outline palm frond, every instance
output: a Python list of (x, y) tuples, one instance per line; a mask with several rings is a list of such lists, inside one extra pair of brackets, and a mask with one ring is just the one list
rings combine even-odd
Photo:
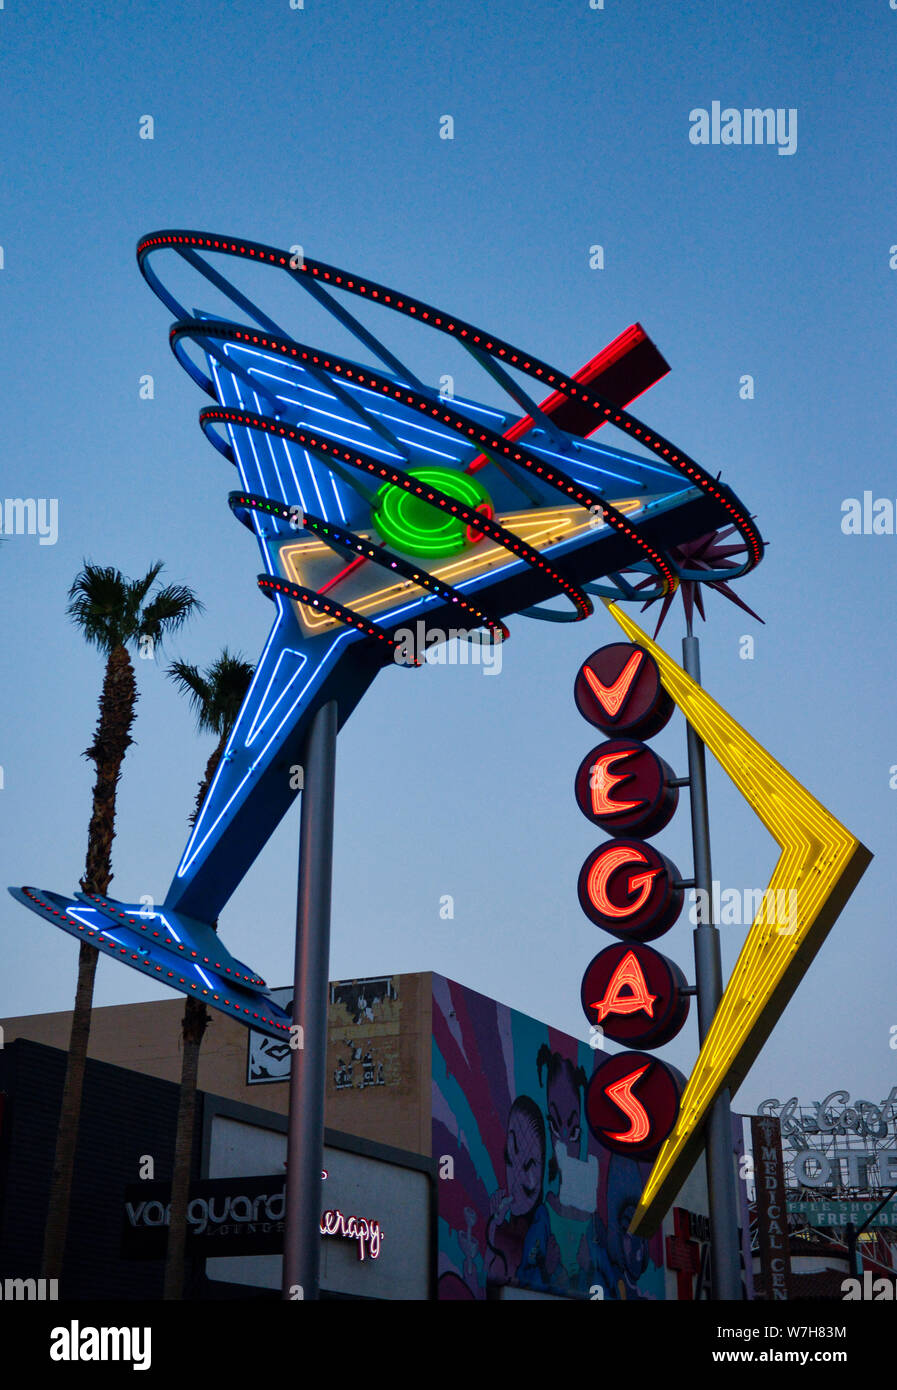
[(207, 719), (205, 711), (209, 704), (211, 697), (210, 685), (196, 666), (183, 661), (178, 660), (172, 662), (167, 669), (166, 673), (175, 683), (181, 692), (188, 696), (190, 707), (197, 719), (197, 726), (200, 731), (216, 732), (213, 726)]
[(140, 606), (164, 567), (164, 562), (158, 561), (152, 564), (143, 579), (132, 581), (130, 586)]
[(167, 673), (189, 698), (192, 711), (196, 717), (198, 731), (215, 733), (219, 738), (231, 731), (254, 675), (254, 667), (239, 655), (231, 654), (225, 647), (214, 662), (202, 673), (195, 666), (179, 661), (171, 663)]
[(219, 735), (229, 732), (235, 722), (254, 675), (254, 666), (243, 660), (241, 656), (232, 654), (225, 648), (209, 669), (208, 680), (213, 692), (211, 702), (215, 730)]
[(71, 585), (68, 596), (67, 614), (81, 630), (86, 640), (107, 654), (126, 641), (125, 628), (128, 582), (119, 570), (113, 567), (103, 567), (84, 561), (82, 569)]
[(143, 607), (140, 617), (140, 633), (152, 637), (154, 641), (161, 641), (165, 634), (179, 630), (192, 615), (204, 611), (204, 606), (191, 589), (183, 585), (168, 585), (157, 591), (150, 603)]
[(160, 643), (165, 633), (179, 629), (193, 613), (202, 611), (203, 606), (190, 589), (182, 585), (171, 585), (160, 588), (144, 607), (145, 600), (163, 567), (162, 562), (155, 562), (140, 580), (129, 580), (115, 567), (102, 567), (85, 561), (70, 589), (67, 613), (81, 629), (87, 641), (109, 654), (116, 646), (134, 644), (144, 635)]

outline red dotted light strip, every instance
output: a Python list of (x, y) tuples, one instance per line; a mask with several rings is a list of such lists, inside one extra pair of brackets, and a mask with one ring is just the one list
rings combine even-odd
[[(486, 626), (499, 641), (506, 640), (509, 635), (507, 627), (472, 604), (462, 593), (381, 547), (343, 528), (337, 528), (323, 519), (304, 513), (302, 527), (318, 535), (347, 553), (356, 554), (416, 583), (467, 612), (480, 624)], [(288, 521), (295, 515), (294, 509), (268, 498), (253, 494), (232, 493), (228, 500), (232, 508), (245, 507)]]
[(223, 1003), (234, 1015), (253, 1018), (286, 1034), (290, 1034), (290, 1026), (224, 997), (219, 992), (206, 988), (201, 988), (171, 970), (165, 971), (164, 966), (155, 963), (141, 953), (131, 951), (126, 947), (119, 947), (117, 943), (97, 929), (90, 928), (44, 900), (31, 888), (23, 887), (22, 892), (44, 913), (76, 929), (87, 937), (95, 938), (96, 944), (103, 947), (110, 955), (130, 956), (130, 960), (138, 962), (160, 974), (165, 981), (174, 980), (200, 995), (205, 996), (219, 1004)]
[[(365, 635), (384, 643), (391, 651), (402, 646), (383, 628), (370, 622), (357, 612), (329, 598), (324, 597), (316, 591), (292, 582), (273, 578), (267, 575), (260, 575), (257, 579), (258, 587), (267, 594), (279, 593), (312, 609), (316, 612), (360, 631)], [(412, 664), (421, 665), (416, 658)]]
[[(535, 569), (540, 570), (570, 598), (578, 610), (580, 621), (594, 611), (588, 595), (564, 577), (536, 551), (498, 523), (448, 495), (404, 472), (354, 450), (349, 450), (327, 436), (319, 436), (268, 417), (227, 407), (209, 407), (200, 412), (200, 423), (207, 434), (209, 426), (222, 422), (270, 433), (291, 441), (326, 458), (334, 458), (411, 493), (436, 507), (450, 512), (473, 529), (489, 537)], [(380, 636), (382, 629), (375, 629), (370, 635)]]
[(118, 904), (109, 901), (97, 894), (85, 893), (84, 896), (115, 915), (127, 925), (148, 934), (167, 947), (173, 948), (188, 955), (193, 960), (199, 960), (220, 972), (230, 974), (237, 980), (244, 980), (255, 986), (265, 987), (266, 983), (261, 977), (245, 974), (236, 969), (211, 960), (208, 956), (200, 957), (196, 951), (187, 951), (183, 944), (168, 936), (163, 936), (159, 930), (152, 930), (150, 924), (155, 918), (143, 919), (120, 910)]
[(602, 415), (603, 419), (626, 431), (688, 477), (697, 486), (720, 503), (747, 543), (749, 554), (744, 573), (757, 564), (764, 553), (759, 534), (728, 488), (723, 489), (688, 455), (619, 406), (564, 375), (549, 364), (524, 353), (511, 344), (419, 300), (362, 277), (352, 276), (338, 268), (306, 258), (299, 267), (292, 264), (290, 254), (264, 244), (191, 232), (170, 231), (151, 234), (138, 242), (137, 255), (140, 267), (151, 252), (164, 247), (205, 249), (273, 265), (296, 277), (307, 277), (381, 304), (433, 327), (496, 358)]
[[(278, 338), (233, 324), (209, 326), (205, 321), (185, 321), (173, 326), (170, 337), (174, 346), (185, 336), (202, 336), (254, 346), (315, 366), (373, 391), (377, 391), (456, 430), (477, 447), (496, 454), (538, 476), (541, 480), (584, 508), (600, 508), (607, 522), (637, 546), (662, 577), (665, 593), (677, 583), (672, 570), (658, 550), (645, 540), (625, 515), (603, 496), (587, 491), (559, 469), (531, 455), (516, 442), (491, 433), (476, 422), (417, 392), (332, 354), (321, 353), (294, 340)], [(213, 386), (208, 382), (209, 394), (214, 394)]]

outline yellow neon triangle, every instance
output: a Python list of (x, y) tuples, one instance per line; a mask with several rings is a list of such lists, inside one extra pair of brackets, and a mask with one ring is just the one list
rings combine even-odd
[[(595, 526), (596, 519), (578, 505), (555, 507), (542, 507), (497, 515), (496, 520), (533, 548), (541, 551), (588, 530), (598, 533), (608, 525), (603, 519)], [(345, 564), (344, 557), (335, 557), (332, 549), (321, 540), (311, 539), (283, 544), (279, 551), (279, 566), (285, 579), (315, 588), (337, 573)], [(402, 598), (419, 597), (423, 590), (410, 580), (385, 579), (381, 569), (373, 562), (365, 572), (358, 589), (350, 579), (348, 588), (333, 595), (359, 612), (369, 616), (388, 608)], [(431, 576), (451, 585), (475, 578), (492, 568), (510, 564), (515, 558), (502, 546), (488, 541), (483, 545), (437, 561), (424, 561)], [(336, 620), (296, 604), (302, 629), (314, 633), (336, 625)], [(615, 504), (623, 515), (638, 511), (646, 504), (643, 498), (619, 499)], [(360, 531), (360, 537), (370, 539), (369, 532)]]
[(873, 856), (852, 834), (614, 603), (605, 604), (631, 641), (646, 649), (657, 661), (663, 685), (782, 849), (770, 883), (731, 975), (684, 1092), (677, 1124), (658, 1154), (629, 1228), (645, 1236), (655, 1231), (697, 1158), (703, 1143), (703, 1121), (717, 1094), (727, 1086), (734, 1095)]

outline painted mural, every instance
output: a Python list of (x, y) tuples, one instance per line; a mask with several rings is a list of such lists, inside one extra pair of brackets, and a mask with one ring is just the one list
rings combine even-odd
[[(330, 983), (328, 1013), (328, 1091), (357, 1090), (398, 1084), (400, 1075), (399, 1040), (401, 1006), (394, 977), (384, 976)], [(288, 1039), (273, 1038), (254, 1030), (248, 1030), (247, 1085), (289, 1081), (292, 1054)], [(292, 1014), (293, 988), (271, 990), (271, 996), (288, 1014)]]
[(584, 1119), (584, 1092), (595, 1061), (589, 1046), (440, 976), (433, 975), (433, 1155), (440, 1161), (438, 1261), (439, 1298), (484, 1299), (489, 1285), (506, 1284), (543, 1292), (609, 1300), (658, 1299), (664, 1296), (661, 1235), (645, 1240), (626, 1232), (650, 1166), (611, 1154), (593, 1138)]
[(331, 983), (328, 1016), (328, 1091), (355, 1091), (398, 1084), (400, 1073), (399, 1042), (401, 1007), (395, 977), (383, 976)]

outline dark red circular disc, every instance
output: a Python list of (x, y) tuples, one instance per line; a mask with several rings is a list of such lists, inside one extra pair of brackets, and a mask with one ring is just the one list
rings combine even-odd
[(593, 748), (580, 765), (575, 778), (575, 793), (578, 806), (590, 821), (613, 835), (632, 833), (653, 836), (669, 823), (678, 806), (678, 788), (670, 786), (675, 777), (670, 766), (643, 742), (621, 738), (607, 741)]
[(664, 934), (679, 917), (684, 899), (683, 889), (673, 886), (682, 879), (676, 866), (649, 843), (637, 839), (616, 838), (603, 843), (588, 856), (581, 869), (578, 884), (579, 902), (584, 912), (596, 925), (625, 940), (650, 941)]
[(584, 1014), (591, 1025), (600, 1025), (605, 1035), (613, 1041), (634, 1047), (655, 1048), (663, 1045), (679, 1032), (688, 1016), (690, 1000), (683, 992), (687, 985), (686, 978), (676, 964), (649, 946), (635, 942), (614, 943), (597, 954), (586, 969), (581, 986), (581, 1000)]
[(574, 696), (579, 711), (586, 720), (609, 735), (622, 734), (641, 739), (651, 737), (664, 727), (673, 713), (674, 703), (662, 685), (658, 666), (652, 656), (641, 647), (628, 643), (612, 643), (593, 652), (581, 666), (575, 681)]
[(652, 1158), (675, 1126), (686, 1079), (674, 1068), (647, 1053), (627, 1051), (617, 1054), (598, 1064), (588, 1086), (585, 1103), (587, 1121), (595, 1139), (614, 1152), (637, 1158)]

